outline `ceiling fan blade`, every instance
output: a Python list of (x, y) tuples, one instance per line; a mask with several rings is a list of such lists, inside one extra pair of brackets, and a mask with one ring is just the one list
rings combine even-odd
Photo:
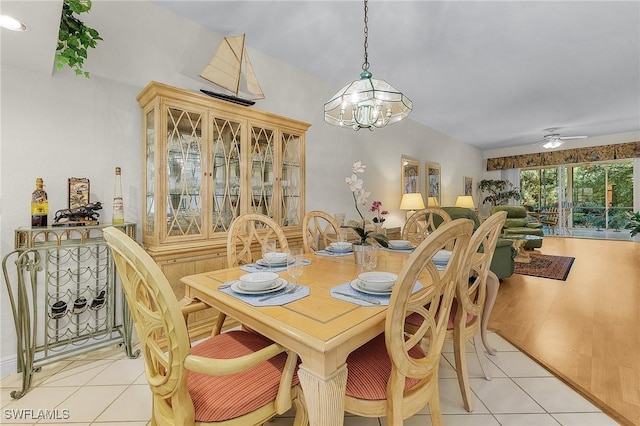
[(588, 136), (567, 136), (565, 137), (559, 137), (558, 139), (564, 140), (579, 139), (588, 138)]

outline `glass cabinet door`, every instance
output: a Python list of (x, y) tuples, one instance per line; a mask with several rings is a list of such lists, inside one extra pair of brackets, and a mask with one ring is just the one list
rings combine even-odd
[(203, 114), (191, 112), (169, 107), (167, 111), (166, 180), (167, 196), (166, 200), (167, 236), (203, 235), (202, 226), (202, 147), (202, 126)]
[(259, 213), (275, 219), (275, 210), (276, 206), (273, 202), (273, 187), (275, 179), (274, 172), (274, 155), (275, 143), (274, 139), (275, 131), (271, 129), (267, 129), (255, 126), (251, 126), (251, 131), (250, 163), (251, 171), (251, 190), (250, 211), (253, 213)]
[(146, 215), (146, 221), (144, 233), (150, 236), (154, 234), (155, 230), (155, 224), (154, 220), (155, 208), (155, 160), (156, 146), (154, 120), (155, 112), (153, 109), (146, 114), (146, 136), (145, 140), (146, 148), (145, 178), (146, 182), (145, 207)]
[(240, 151), (241, 143), (241, 123), (214, 117), (211, 124), (212, 134), (212, 144), (213, 186), (213, 196), (210, 197), (212, 205), (212, 232), (227, 231), (234, 218), (240, 214), (241, 188)]
[(302, 173), (301, 165), (302, 163), (302, 154), (301, 137), (300, 135), (283, 132), (281, 134), (280, 148), (282, 153), (281, 185), (282, 187), (280, 205), (281, 211), (280, 226), (294, 226), (301, 225), (303, 213), (301, 209)]

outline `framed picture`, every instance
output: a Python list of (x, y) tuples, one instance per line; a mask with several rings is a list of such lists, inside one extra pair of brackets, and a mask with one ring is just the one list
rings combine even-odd
[(401, 159), (401, 194), (409, 193), (413, 193), (420, 192), (419, 184), (420, 180), (420, 164), (418, 161), (403, 157)]
[(89, 185), (90, 187), (89, 179), (85, 178), (69, 178), (68, 181), (68, 209), (77, 208), (89, 204)]
[(468, 196), (472, 196), (473, 194), (473, 179), (470, 177), (464, 176), (463, 179), (463, 195)]
[(441, 169), (439, 163), (434, 163), (426, 162), (426, 177), (427, 197), (435, 197), (439, 205), (441, 204)]

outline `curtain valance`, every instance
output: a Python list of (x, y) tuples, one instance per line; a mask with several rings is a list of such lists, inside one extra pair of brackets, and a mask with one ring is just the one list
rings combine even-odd
[(633, 158), (640, 157), (640, 141), (610, 145), (587, 147), (555, 151), (494, 158), (487, 159), (487, 171), (544, 166), (552, 166), (579, 163)]

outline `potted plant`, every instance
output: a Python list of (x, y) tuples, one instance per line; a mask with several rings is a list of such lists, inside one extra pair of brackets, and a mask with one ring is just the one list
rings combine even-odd
[(89, 48), (95, 48), (97, 41), (102, 40), (98, 32), (94, 29), (87, 26), (73, 14), (88, 13), (92, 5), (91, 0), (64, 0), (58, 36), (58, 41), (55, 58), (55, 68), (61, 70), (65, 65), (75, 70), (75, 75), (82, 75), (89, 79), (89, 73), (83, 70), (84, 61), (87, 57), (87, 52)]
[(631, 237), (635, 237), (639, 232), (640, 234), (640, 211), (633, 213), (629, 212), (627, 213), (629, 217), (628, 218), (629, 221), (625, 227), (625, 229), (630, 229), (630, 233)]
[(366, 166), (357, 161), (352, 167), (352, 175), (344, 180), (349, 186), (353, 197), (356, 210), (362, 221), (362, 226), (343, 226), (354, 230), (359, 237), (359, 240), (353, 244), (353, 248), (356, 264), (362, 264), (362, 251), (364, 251), (364, 247), (371, 245), (370, 240), (374, 240), (383, 247), (388, 247), (388, 239), (385, 235), (372, 231), (367, 231), (365, 227), (365, 220), (359, 208), (359, 205), (365, 206), (367, 203), (367, 198), (371, 192), (366, 192), (363, 186), (363, 181), (357, 177), (357, 173), (364, 173)]
[(479, 188), (483, 194), (487, 194), (482, 201), (482, 203), (489, 203), (493, 206), (507, 204), (511, 199), (518, 200), (522, 198), (521, 194), (518, 188), (514, 188), (512, 183), (507, 180), (500, 180), (482, 179), (479, 184)]

